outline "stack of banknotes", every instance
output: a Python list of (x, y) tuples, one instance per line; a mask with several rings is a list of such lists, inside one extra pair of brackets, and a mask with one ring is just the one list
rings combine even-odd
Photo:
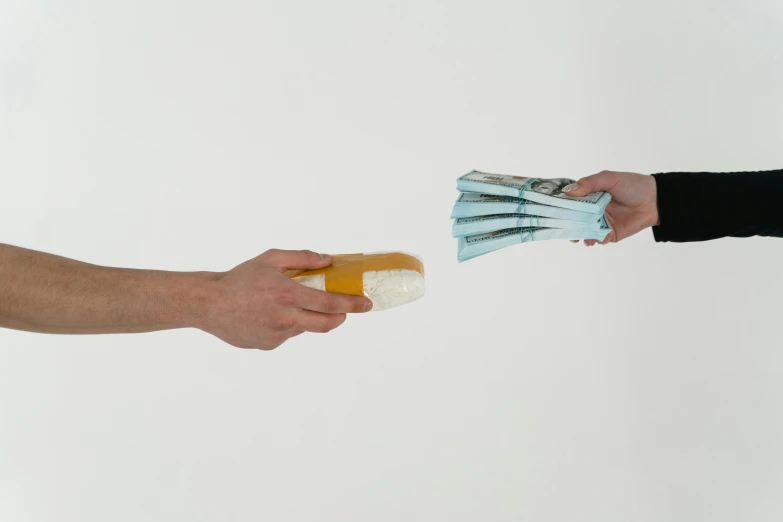
[(525, 242), (558, 239), (573, 240), (595, 239), (603, 240), (611, 230), (604, 211), (611, 198), (610, 193), (598, 192), (581, 197), (569, 197), (561, 191), (575, 180), (563, 178), (545, 179), (486, 173), (473, 171), (457, 179), (458, 197), (454, 205), (451, 218), (455, 220), (453, 226), (453, 236), (458, 239), (458, 260), (462, 262), (505, 247)]

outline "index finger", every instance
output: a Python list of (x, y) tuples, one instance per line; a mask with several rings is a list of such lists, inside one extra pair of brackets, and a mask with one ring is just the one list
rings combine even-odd
[(300, 287), (296, 292), (296, 298), (294, 304), (303, 309), (317, 312), (334, 314), (349, 313), (361, 313), (369, 311), (372, 307), (372, 301), (365, 297), (344, 295), (313, 289), (300, 285)]

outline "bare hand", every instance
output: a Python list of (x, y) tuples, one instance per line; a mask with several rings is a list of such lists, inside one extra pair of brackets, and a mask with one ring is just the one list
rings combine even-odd
[[(600, 244), (605, 244), (622, 240), (635, 234), (649, 227), (659, 225), (657, 202), (657, 189), (655, 179), (651, 176), (633, 173), (604, 171), (597, 174), (583, 178), (575, 184), (565, 188), (568, 196), (573, 197), (583, 196), (596, 191), (604, 191), (612, 194), (612, 200), (606, 208), (606, 217), (613, 229)], [(594, 246), (599, 241), (593, 240), (584, 240), (587, 246)]]
[(341, 325), (346, 319), (346, 314), (365, 312), (371, 310), (372, 302), (365, 297), (345, 296), (307, 288), (285, 276), (283, 272), (289, 269), (317, 269), (329, 266), (333, 258), (308, 251), (269, 250), (263, 254), (217, 276), (214, 281), (214, 305), (208, 307), (207, 315), (198, 327), (237, 347), (272, 350), (290, 338), (305, 332), (328, 332)]

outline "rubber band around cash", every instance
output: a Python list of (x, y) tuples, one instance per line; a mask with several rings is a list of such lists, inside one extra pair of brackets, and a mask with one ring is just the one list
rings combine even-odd
[(416, 271), (424, 278), (424, 270), (423, 263), (416, 257), (406, 254), (397, 252), (381, 254), (357, 254), (335, 255), (332, 264), (326, 268), (314, 270), (292, 271), (285, 275), (294, 279), (299, 277), (314, 276), (323, 274), (325, 278), (326, 291), (343, 295), (364, 296), (364, 272), (402, 270)]
[[(523, 194), (527, 189), (531, 187), (533, 183), (540, 180), (540, 178), (529, 178), (519, 190), (519, 196), (520, 202), (517, 209), (517, 214), (527, 215), (526, 208), (526, 200), (523, 196)], [(525, 230), (529, 231), (531, 241), (535, 241), (534, 234), (534, 228), (531, 223), (528, 227), (520, 227), (520, 236), (523, 244), (526, 240), (524, 234)], [(540, 228), (540, 220), (539, 216), (536, 216), (537, 224), (536, 228)], [(527, 220), (531, 221), (531, 217), (529, 215)]]

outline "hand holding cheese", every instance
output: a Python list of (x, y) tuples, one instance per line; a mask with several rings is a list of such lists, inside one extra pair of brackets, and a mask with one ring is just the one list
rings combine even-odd
[(339, 294), (355, 296), (365, 296), (373, 302), (373, 310), (382, 311), (415, 301), (425, 294), (423, 263), (414, 256), (397, 252), (390, 253), (335, 255), (330, 266), (314, 270), (292, 271), (287, 274), (295, 280), (310, 288)]
[(197, 327), (208, 332), (237, 347), (272, 350), (290, 338), (305, 332), (325, 333), (339, 326), (345, 321), (347, 313), (367, 312), (373, 304), (367, 298), (319, 291), (294, 282), (284, 274), (291, 270), (312, 270), (317, 271), (330, 265), (334, 258), (309, 251), (270, 250), (261, 255), (217, 276), (214, 281), (215, 291), (204, 296), (204, 301), (210, 304), (210, 308), (201, 318)]

